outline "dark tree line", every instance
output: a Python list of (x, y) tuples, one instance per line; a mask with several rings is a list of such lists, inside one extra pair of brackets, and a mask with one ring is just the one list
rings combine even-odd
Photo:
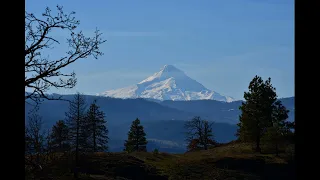
[[(36, 157), (33, 159), (27, 159), (38, 168), (43, 166), (46, 162), (41, 157), (47, 152), (49, 156), (57, 152), (61, 153), (74, 152), (75, 158), (75, 162), (74, 177), (77, 178), (80, 161), (79, 157), (79, 153), (98, 152), (108, 151), (108, 130), (106, 123), (104, 112), (100, 110), (96, 100), (92, 102), (88, 109), (84, 96), (79, 93), (75, 95), (73, 100), (69, 102), (69, 110), (65, 114), (67, 119), (57, 121), (55, 125), (47, 132), (44, 131), (42, 127), (43, 122), (37, 111), (34, 111), (32, 115), (29, 117), (25, 132), (26, 154), (29, 157)], [(146, 134), (143, 127), (138, 118), (133, 121), (128, 134), (128, 140), (126, 140), (124, 145), (125, 147), (124, 151), (128, 152), (141, 151), (146, 152), (146, 144), (147, 146)]]
[(45, 152), (55, 153), (56, 152), (75, 152), (75, 160), (76, 168), (75, 166), (74, 176), (78, 178), (79, 154), (81, 152), (89, 152), (108, 151), (108, 131), (104, 114), (100, 109), (96, 101), (92, 102), (88, 109), (86, 103), (84, 96), (78, 93), (74, 96), (74, 100), (69, 102), (69, 110), (66, 114), (66, 120), (58, 120), (51, 130), (50, 129), (46, 135), (42, 128), (42, 119), (35, 111), (29, 118), (25, 133), (26, 149), (26, 155), (35, 155), (34, 163), (39, 165), (44, 164), (40, 157)]
[(108, 131), (106, 126), (106, 122), (104, 113), (99, 108), (96, 101), (92, 102), (88, 110), (87, 111), (86, 102), (84, 96), (79, 93), (75, 95), (74, 100), (70, 103), (69, 110), (66, 114), (67, 119), (66, 120), (67, 124), (69, 128), (69, 133), (71, 149), (75, 151), (76, 161), (75, 177), (77, 177), (77, 171), (79, 164), (79, 152), (88, 152), (107, 151), (108, 149), (107, 142), (108, 144)]
[[(80, 21), (76, 20), (74, 16), (75, 12), (67, 13), (63, 12), (63, 7), (58, 5), (55, 14), (47, 7), (40, 17), (30, 12), (25, 11), (25, 91), (26, 89), (25, 97), (26, 103), (34, 103), (37, 108), (38, 103), (45, 99), (50, 100), (64, 100), (60, 97), (49, 96), (46, 92), (52, 88), (71, 88), (75, 87), (77, 80), (74, 72), (64, 73), (62, 71), (65, 67), (81, 59), (85, 59), (92, 56), (96, 59), (103, 54), (100, 50), (100, 45), (106, 41), (101, 38), (101, 33), (97, 29), (92, 37), (85, 36), (81, 31), (77, 31)], [(77, 114), (77, 116), (71, 118), (74, 122), (70, 128), (67, 123), (60, 121), (53, 127), (52, 132), (47, 132), (47, 136), (43, 134), (38, 130), (41, 126), (40, 117), (34, 117), (31, 118), (25, 133), (26, 143), (26, 152), (40, 154), (41, 149), (46, 149), (47, 152), (52, 151), (63, 151), (74, 146), (77, 153), (85, 141), (91, 134), (88, 132), (85, 136), (82, 130), (82, 114)], [(57, 38), (53, 36), (52, 32), (61, 30), (68, 31), (70, 36), (67, 40), (68, 49), (65, 53), (60, 55), (60, 58), (54, 59), (48, 56), (44, 52), (53, 48), (61, 43)], [(107, 141), (99, 139), (95, 134), (95, 140), (96, 144), (91, 146), (89, 149), (96, 148), (97, 151), (108, 148), (104, 145), (99, 146), (99, 143), (107, 143)], [(26, 158), (26, 162), (30, 164), (37, 164), (34, 166), (39, 166), (39, 162), (35, 163)], [(108, 133), (105, 129), (99, 134)], [(67, 132), (69, 138), (65, 138)], [(77, 105), (71, 105), (74, 107)], [(45, 148), (43, 144), (46, 144)]]

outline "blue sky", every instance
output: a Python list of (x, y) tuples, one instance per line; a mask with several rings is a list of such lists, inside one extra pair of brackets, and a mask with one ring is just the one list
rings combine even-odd
[[(107, 42), (100, 47), (105, 54), (97, 60), (90, 58), (81, 60), (67, 67), (65, 71), (75, 71), (78, 79), (78, 85), (73, 90), (61, 90), (51, 89), (50, 92), (61, 93), (73, 93), (77, 91), (87, 94), (94, 94), (113, 89), (135, 84), (156, 72), (166, 64), (171, 64), (184, 71), (187, 75), (201, 83), (206, 87), (217, 92), (239, 99), (243, 99), (243, 92), (247, 90), (250, 80), (257, 74), (265, 79), (270, 76), (273, 84), (276, 88), (279, 97), (285, 97), (294, 96), (294, 1), (284, 0), (90, 0), (26, 0), (26, 10), (37, 15), (43, 12), (46, 6), (54, 9), (57, 4), (63, 5), (66, 12), (76, 11), (76, 17), (81, 23), (78, 29), (83, 31), (88, 36), (92, 35), (96, 27), (101, 30)], [(50, 58), (56, 58), (63, 56), (67, 45), (62, 45), (50, 51)], [(55, 36), (63, 43), (67, 37), (64, 32), (54, 32)]]

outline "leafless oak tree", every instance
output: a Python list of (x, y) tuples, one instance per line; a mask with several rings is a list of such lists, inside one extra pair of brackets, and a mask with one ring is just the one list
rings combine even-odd
[[(42, 122), (42, 117), (40, 117), (36, 110), (34, 113), (29, 116), (27, 126), (26, 124), (25, 131), (25, 154), (29, 156), (29, 158), (25, 158), (27, 164), (27, 162), (31, 165), (36, 167), (37, 168), (41, 168), (41, 164), (40, 156), (44, 149), (45, 137), (44, 133), (42, 130), (43, 120)], [(34, 155), (35, 159), (32, 158)]]
[(213, 136), (212, 127), (213, 123), (210, 123), (206, 120), (201, 119), (198, 115), (191, 120), (186, 122), (185, 125), (185, 129), (187, 130), (186, 135), (186, 140), (189, 145), (188, 146), (189, 149), (203, 148), (203, 149), (207, 150), (209, 145), (215, 145), (215, 139), (214, 141)]
[[(75, 12), (68, 14), (65, 13), (62, 6), (57, 6), (57, 14), (53, 15), (50, 9), (47, 7), (40, 18), (31, 13), (25, 12), (25, 89), (31, 89), (31, 92), (25, 94), (25, 100), (30, 99), (37, 103), (44, 99), (62, 99), (50, 97), (45, 93), (51, 88), (73, 88), (76, 84), (77, 81), (74, 72), (66, 74), (62, 73), (60, 70), (80, 59), (84, 59), (92, 56), (96, 59), (103, 54), (99, 49), (100, 45), (106, 41), (101, 38), (100, 30), (96, 30), (93, 37), (87, 37), (80, 31), (79, 33), (75, 32), (76, 29), (80, 23), (74, 16)], [(70, 32), (70, 36), (67, 41), (69, 47), (67, 52), (58, 59), (48, 59), (50, 58), (43, 55), (44, 50), (52, 49), (55, 45), (59, 45), (60, 43), (57, 39), (52, 36), (52, 31), (63, 30)]]

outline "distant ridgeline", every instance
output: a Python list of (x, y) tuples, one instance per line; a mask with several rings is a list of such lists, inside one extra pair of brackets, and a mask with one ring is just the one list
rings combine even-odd
[[(88, 104), (97, 98), (97, 103), (105, 114), (109, 129), (109, 147), (110, 151), (122, 151), (124, 141), (127, 137), (127, 133), (131, 123), (134, 119), (139, 118), (145, 129), (149, 143), (147, 147), (148, 151), (158, 148), (160, 151), (176, 153), (185, 151), (185, 144), (184, 140), (185, 136), (183, 127), (185, 120), (189, 120), (195, 116), (199, 116), (210, 121), (214, 121), (213, 131), (218, 142), (228, 142), (236, 139), (235, 135), (240, 112), (239, 107), (242, 101), (235, 101), (230, 103), (212, 100), (177, 101), (155, 101), (143, 99), (118, 99), (114, 98), (85, 95)], [(44, 129), (51, 128), (54, 123), (59, 120), (64, 120), (66, 111), (69, 105), (67, 101), (46, 100), (41, 103), (38, 113), (42, 116)], [(294, 97), (280, 99), (284, 106), (290, 111), (289, 116), (290, 121), (294, 121)], [(25, 115), (27, 121), (28, 113), (33, 107), (27, 103), (25, 105)], [(63, 95), (62, 98), (72, 100), (74, 95)], [(60, 96), (55, 93), (54, 96)]]

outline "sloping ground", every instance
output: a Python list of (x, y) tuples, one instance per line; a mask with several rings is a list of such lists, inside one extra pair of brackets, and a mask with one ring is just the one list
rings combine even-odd
[(138, 157), (148, 163), (153, 165), (159, 169), (161, 174), (162, 174), (173, 180), (186, 179), (215, 179), (219, 180), (226, 179), (270, 179), (288, 179), (292, 180), (295, 179), (294, 164), (288, 155), (283, 153), (278, 157), (268, 154), (257, 154), (252, 151), (252, 145), (240, 143), (231, 143), (223, 146), (203, 151), (190, 152), (183, 154), (162, 154), (155, 156), (150, 153), (136, 153), (131, 155)]
[[(157, 154), (149, 153), (137, 152), (129, 154), (123, 153), (100, 153), (81, 155), (81, 179), (107, 179), (138, 180), (143, 179), (160, 180), (164, 179), (177, 180), (183, 179), (196, 180), (225, 180), (238, 179), (257, 180), (270, 179), (274, 180), (281, 179), (295, 179), (294, 164), (288, 160), (288, 156), (284, 154), (280, 154), (280, 158), (269, 154), (256, 154), (252, 152), (252, 148), (249, 144), (233, 143), (204, 151), (189, 152), (184, 154), (175, 154), (161, 153)], [(54, 163), (45, 173), (50, 175), (54, 179), (72, 179), (71, 169), (73, 160), (69, 158), (65, 158)]]
[[(96, 153), (94, 154), (88, 154), (80, 156), (80, 167), (78, 171), (80, 172), (80, 179), (119, 179), (123, 180), (130, 179), (144, 179), (165, 180), (169, 178), (161, 175), (155, 167), (131, 155), (124, 153)], [(50, 167), (45, 168), (42, 172), (42, 177), (45, 177), (45, 179), (73, 179), (73, 175), (72, 173), (74, 165), (74, 160), (71, 155), (61, 157), (59, 160), (52, 162)]]

